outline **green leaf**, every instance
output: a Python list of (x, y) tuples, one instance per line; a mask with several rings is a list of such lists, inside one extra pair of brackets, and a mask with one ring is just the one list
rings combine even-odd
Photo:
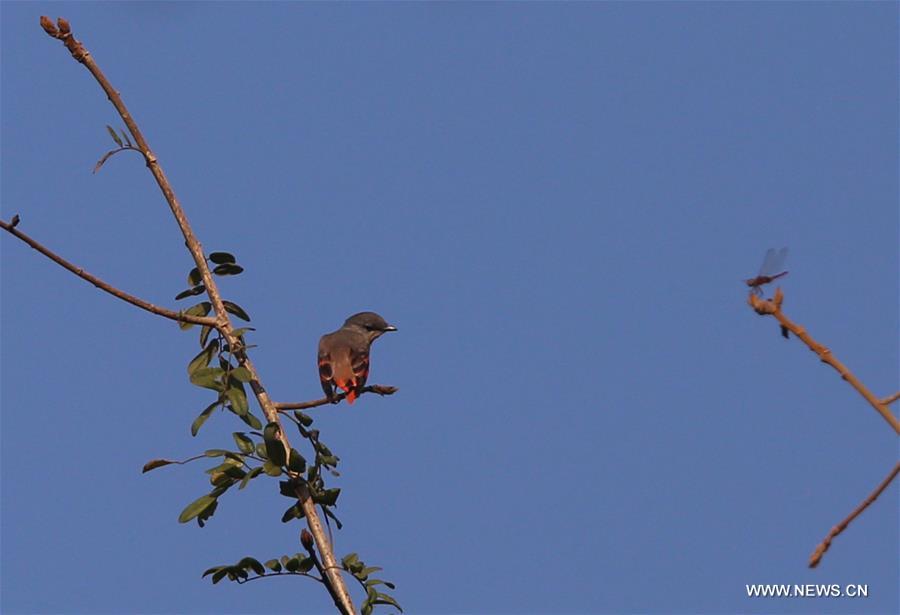
[(205, 347), (209, 336), (212, 330), (212, 327), (204, 325), (201, 330), (200, 337), (200, 346)]
[(249, 412), (245, 415), (240, 415), (241, 420), (245, 422), (249, 426), (253, 429), (261, 429), (262, 425), (261, 421), (254, 415)]
[(188, 297), (193, 296), (199, 295), (205, 292), (205, 286), (201, 284), (202, 285), (195, 286), (189, 289), (183, 291), (179, 293), (175, 296), (175, 300), (180, 300)]
[[(182, 314), (192, 316), (207, 316), (211, 309), (211, 304), (208, 302), (201, 302), (181, 312)], [(193, 327), (193, 323), (179, 321), (179, 327), (183, 330), (187, 330)]]
[(299, 562), (298, 572), (302, 572), (304, 573), (309, 572), (312, 568), (314, 564), (314, 560), (310, 557), (305, 557)]
[(323, 510), (326, 516), (332, 519), (335, 523), (338, 530), (342, 529), (343, 525), (341, 521), (335, 515), (330, 508), (326, 507)]
[(297, 572), (300, 566), (300, 561), (297, 557), (289, 558), (285, 566), (286, 569), (290, 572)]
[(275, 464), (268, 460), (263, 464), (263, 470), (268, 476), (279, 477), (282, 473), (282, 469), (280, 465)]
[(256, 477), (263, 472), (263, 466), (258, 466), (251, 469), (241, 481), (238, 489), (242, 489), (246, 487), (250, 480)]
[(230, 313), (248, 322), (251, 320), (248, 314), (238, 305), (230, 301), (223, 301), (226, 312)]
[(119, 147), (123, 147), (123, 143), (121, 139), (116, 132), (110, 125), (105, 125), (108, 131), (113, 140)]
[(383, 569), (379, 567), (366, 567), (359, 573), (359, 577), (364, 579), (374, 572), (380, 571)]
[(266, 561), (264, 565), (270, 570), (274, 572), (279, 572), (282, 570), (282, 566), (278, 559), (271, 559)]
[(371, 615), (374, 607), (372, 603), (368, 601), (365, 601), (361, 608), (361, 615)]
[(336, 466), (339, 460), (336, 456), (331, 455), (329, 456), (320, 456), (319, 459), (322, 465), (334, 467)]
[[(210, 481), (211, 485), (217, 488), (223, 488), (226, 490), (238, 481), (224, 473), (215, 473), (210, 477)], [(243, 475), (238, 478), (243, 478)]]
[(209, 258), (212, 262), (217, 264), (236, 263), (236, 258), (231, 254), (227, 252), (213, 252), (209, 254)]
[(204, 368), (208, 366), (219, 347), (219, 343), (218, 339), (214, 339), (190, 361), (187, 369), (189, 376), (199, 369)]
[[(212, 475), (222, 475), (237, 480), (243, 479), (246, 473), (243, 469), (241, 461), (237, 461), (227, 458), (225, 462), (215, 467), (207, 469), (205, 472)], [(213, 483), (218, 486), (221, 482)]]
[(230, 373), (230, 376), (241, 382), (246, 383), (250, 382), (252, 378), (251, 372), (245, 367), (241, 366), (232, 370)]
[(374, 604), (379, 605), (390, 605), (396, 607), (400, 612), (404, 612), (403, 611), (398, 602), (392, 597), (386, 594), (382, 593), (378, 593), (377, 595), (378, 599), (374, 601)]
[(340, 494), (340, 488), (331, 488), (314, 496), (313, 501), (324, 506), (334, 506)]
[(197, 499), (186, 507), (179, 516), (178, 521), (181, 523), (185, 523), (198, 516), (211, 506), (216, 503), (216, 499), (209, 495), (204, 495)]
[(217, 275), (223, 276), (234, 275), (238, 275), (244, 271), (244, 268), (242, 266), (235, 264), (221, 264), (216, 266), (212, 270), (212, 272)]
[(306, 461), (302, 455), (295, 449), (291, 447), (288, 463), (288, 469), (294, 472), (303, 473), (306, 468)]
[(263, 436), (266, 447), (268, 461), (277, 466), (284, 466), (287, 460), (287, 454), (283, 443), (278, 437), (280, 430), (280, 425), (275, 422), (269, 422), (263, 430)]
[(205, 578), (207, 576), (225, 568), (225, 566), (216, 566), (206, 570), (202, 575), (201, 578)]
[(250, 437), (246, 436), (244, 432), (235, 432), (232, 434), (235, 442), (241, 452), (249, 454), (253, 452), (255, 448), (255, 444)]
[(213, 575), (212, 580), (213, 584), (217, 584), (225, 575), (229, 573), (229, 569), (226, 567), (224, 567)]
[(286, 523), (294, 519), (299, 519), (304, 517), (304, 514), (299, 504), (294, 504), (286, 510), (281, 519), (282, 523)]
[(177, 462), (164, 459), (156, 459), (147, 462), (143, 467), (142, 474), (148, 472), (157, 468), (172, 464)]
[(348, 570), (351, 565), (355, 564), (359, 561), (358, 554), (354, 552), (344, 556), (341, 561), (345, 569)]
[(279, 488), (280, 494), (286, 497), (296, 500), (297, 496), (294, 481), (287, 480), (283, 481), (279, 481)]
[(254, 558), (248, 556), (243, 558), (238, 562), (237, 566), (245, 569), (249, 568), (253, 570), (257, 575), (261, 575), (265, 573), (265, 568), (259, 561)]
[(122, 131), (121, 129), (120, 134), (122, 138), (129, 147), (132, 147), (132, 144), (127, 133), (123, 130)]
[(305, 427), (309, 427), (313, 422), (313, 418), (306, 414), (296, 409), (293, 413), (295, 418)]
[(240, 328), (237, 328), (232, 331), (233, 335), (239, 338), (244, 336), (248, 331), (253, 331), (257, 330), (253, 327), (244, 327)]
[(202, 277), (200, 273), (198, 268), (194, 267), (189, 273), (187, 280), (188, 280), (188, 285), (192, 287), (199, 285), (202, 281)]
[(190, 382), (196, 386), (222, 392), (225, 388), (220, 379), (224, 372), (221, 368), (213, 368), (206, 367), (197, 369), (190, 376)]
[(378, 597), (377, 591), (372, 587), (366, 587), (366, 591), (367, 595), (366, 601), (373, 605), (375, 604)]
[(209, 449), (204, 452), (205, 457), (222, 457), (231, 452), (225, 449)]
[[(218, 501), (216, 500), (206, 509), (197, 516), (196, 520), (199, 527), (204, 527), (207, 520), (212, 517), (214, 513), (218, 506)], [(210, 494), (211, 497), (219, 497), (216, 493), (217, 490), (213, 490)]]
[(249, 407), (246, 395), (240, 388), (234, 387), (230, 387), (225, 391), (225, 395), (237, 415), (243, 416), (249, 411)]
[(192, 436), (196, 436), (200, 428), (205, 422), (216, 407), (220, 405), (219, 400), (206, 407), (197, 418), (193, 422), (191, 426), (191, 432)]
[(209, 493), (210, 497), (217, 498), (224, 494), (233, 484), (233, 481), (232, 483), (220, 485), (216, 487)]

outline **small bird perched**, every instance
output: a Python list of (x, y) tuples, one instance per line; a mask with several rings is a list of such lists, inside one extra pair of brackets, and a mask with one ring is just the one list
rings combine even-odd
[(372, 342), (386, 332), (398, 330), (375, 312), (360, 312), (349, 317), (338, 330), (321, 337), (318, 348), (318, 362), (321, 385), (328, 399), (334, 403), (335, 386), (345, 391), (348, 403), (352, 404), (366, 383), (369, 370), (369, 353)]

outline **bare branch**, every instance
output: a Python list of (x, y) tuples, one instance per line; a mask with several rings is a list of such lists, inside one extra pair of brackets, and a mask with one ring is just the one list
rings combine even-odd
[(848, 516), (832, 529), (822, 542), (817, 547), (811, 556), (809, 562), (809, 567), (813, 568), (817, 567), (825, 553), (829, 548), (833, 539), (845, 530), (852, 521), (857, 517), (881, 495), (893, 480), (900, 472), (900, 462), (898, 462), (889, 474), (867, 498), (851, 512)]
[[(202, 246), (194, 234), (185, 213), (157, 159), (118, 93), (108, 80), (85, 47), (73, 36), (68, 22), (60, 17), (57, 21), (58, 29), (49, 18), (41, 16), (40, 21), (42, 27), (48, 35), (62, 41), (75, 60), (84, 65), (95, 78), (118, 112), (133, 138), (136, 146), (144, 156), (147, 166), (157, 182), (184, 236), (185, 243), (195, 262), (216, 316), (217, 328), (232, 348), (242, 348), (239, 341), (233, 333), (234, 329), (203, 252)], [(332, 584), (339, 598), (338, 607), (343, 614), (348, 615), (356, 612), (342, 576), (337, 568), (332, 548), (326, 536), (316, 506), (304, 481), (298, 489), (298, 497), (310, 530), (322, 557), (328, 579)], [(243, 349), (234, 353), (242, 366), (247, 368), (251, 376), (250, 385), (268, 421), (280, 424), (280, 417), (275, 406), (262, 385), (255, 367)], [(291, 448), (284, 429), (279, 429), (279, 438), (288, 452)], [(291, 471), (290, 478), (303, 478)]]
[(900, 435), (900, 421), (893, 414), (884, 402), (875, 397), (865, 386), (849, 369), (836, 359), (828, 348), (817, 342), (807, 334), (806, 330), (788, 319), (781, 310), (784, 295), (779, 287), (772, 300), (761, 299), (751, 292), (748, 301), (751, 306), (759, 315), (772, 315), (777, 319), (783, 328), (791, 332), (819, 356), (820, 360), (834, 368), (844, 380), (854, 387), (891, 426)]
[[(334, 396), (334, 402), (325, 397), (315, 400), (303, 402), (278, 402), (274, 404), (278, 411), (299, 410), (307, 409), (339, 402), (345, 398), (347, 394), (342, 392)], [(397, 387), (382, 385), (369, 385), (360, 390), (358, 394), (369, 393), (374, 393), (383, 396), (394, 394), (398, 389)]]
[(900, 399), (900, 392), (898, 392), (881, 400), (881, 403), (886, 406)]
[(215, 327), (217, 323), (215, 318), (189, 315), (157, 306), (114, 287), (61, 257), (16, 228), (19, 223), (19, 218), (16, 214), (10, 223), (0, 220), (0, 226), (9, 233), (21, 240), (37, 251), (46, 256), (64, 268), (92, 284), (96, 287), (128, 303), (152, 313), (175, 321)]

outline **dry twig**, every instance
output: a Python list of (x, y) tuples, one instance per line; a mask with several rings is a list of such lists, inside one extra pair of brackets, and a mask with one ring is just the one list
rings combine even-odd
[(66, 260), (16, 228), (19, 223), (19, 216), (15, 215), (10, 223), (0, 220), (0, 227), (27, 244), (32, 248), (49, 258), (64, 268), (92, 284), (96, 287), (114, 296), (135, 306), (157, 315), (176, 321), (216, 327), (217, 323), (216, 318), (190, 315), (160, 307), (116, 288), (90, 273)]
[(833, 539), (846, 529), (848, 525), (878, 498), (900, 472), (900, 463), (897, 463), (888, 475), (871, 494), (844, 519), (832, 529), (822, 542), (817, 547), (811, 556), (809, 562), (809, 568), (816, 568), (820, 562), (823, 555), (829, 548)]
[(751, 292), (748, 302), (759, 315), (772, 315), (778, 320), (782, 327), (790, 331), (818, 355), (821, 361), (831, 366), (840, 374), (841, 378), (854, 387), (891, 426), (900, 435), (900, 421), (893, 414), (884, 402), (873, 395), (857, 377), (845, 366), (835, 358), (830, 349), (817, 342), (807, 333), (805, 329), (788, 319), (781, 310), (784, 295), (779, 287), (772, 300), (761, 299)]
[[(778, 288), (772, 300), (763, 299), (751, 292), (748, 301), (751, 306), (759, 315), (773, 315), (779, 322), (783, 331), (790, 331), (818, 355), (821, 361), (831, 366), (840, 374), (841, 378), (851, 384), (882, 416), (893, 428), (896, 433), (900, 433), (900, 422), (886, 406), (900, 397), (900, 393), (881, 400), (877, 398), (840, 362), (835, 358), (829, 349), (811, 338), (804, 328), (794, 323), (785, 316), (781, 310), (784, 297), (782, 290)], [(810, 558), (809, 563), (810, 568), (816, 567), (834, 539), (883, 492), (900, 471), (899, 462), (881, 484), (849, 515), (831, 530), (824, 540), (818, 546)]]
[[(274, 404), (278, 411), (297, 410), (307, 409), (339, 402), (346, 397), (346, 393), (342, 392), (334, 396), (334, 402), (325, 397), (315, 400), (304, 402), (280, 402)], [(382, 396), (394, 394), (398, 389), (397, 387), (382, 385), (370, 385), (363, 388), (359, 393), (360, 395), (368, 392), (377, 394)]]

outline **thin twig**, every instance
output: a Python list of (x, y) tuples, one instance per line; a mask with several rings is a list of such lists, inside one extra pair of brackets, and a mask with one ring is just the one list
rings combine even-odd
[[(142, 154), (150, 171), (156, 180), (184, 236), (185, 243), (193, 258), (202, 280), (216, 316), (217, 328), (232, 348), (238, 347), (238, 341), (233, 333), (234, 329), (210, 270), (200, 243), (197, 239), (166, 175), (119, 94), (108, 80), (85, 47), (72, 34), (68, 20), (58, 18), (56, 26), (49, 18), (42, 16), (39, 23), (48, 35), (62, 41), (74, 59), (85, 66), (98, 82), (121, 117)], [(331, 546), (326, 536), (314, 502), (305, 482), (298, 482), (296, 491), (308, 525), (324, 562), (328, 566), (326, 579), (333, 587), (336, 607), (345, 615), (351, 615), (355, 610), (341, 574), (332, 568), (336, 563)], [(243, 350), (236, 353), (241, 364), (251, 373), (250, 385), (268, 421), (280, 424), (279, 415), (272, 401), (262, 385), (255, 367)], [(291, 448), (284, 429), (280, 429), (278, 437), (288, 453)], [(292, 478), (300, 477), (296, 473), (290, 472)]]
[(900, 435), (900, 421), (893, 414), (884, 402), (880, 400), (867, 389), (864, 384), (851, 373), (849, 369), (836, 359), (829, 349), (816, 341), (807, 333), (805, 329), (788, 319), (781, 310), (784, 295), (779, 287), (772, 300), (761, 299), (751, 292), (748, 302), (759, 315), (772, 315), (778, 320), (782, 327), (789, 330), (819, 356), (820, 360), (834, 368), (844, 380), (854, 387), (891, 426)]
[(857, 517), (881, 495), (893, 480), (900, 472), (900, 463), (897, 463), (892, 470), (873, 492), (843, 520), (833, 528), (821, 543), (817, 547), (811, 556), (809, 562), (809, 567), (814, 568), (819, 564), (823, 556), (830, 546), (833, 539), (845, 530), (852, 521)]
[(66, 260), (16, 228), (19, 223), (16, 215), (10, 223), (0, 220), (0, 227), (7, 232), (21, 240), (37, 251), (49, 258), (64, 268), (92, 284), (96, 287), (128, 303), (152, 313), (175, 321), (216, 327), (216, 318), (189, 315), (157, 306), (114, 287)]
[(236, 578), (236, 581), (239, 585), (257, 579), (281, 576), (302, 576), (323, 584), (327, 586), (321, 578), (306, 573), (298, 572), (283, 571), (279, 572), (266, 573), (245, 579)]
[[(347, 396), (347, 393), (342, 392), (334, 396), (334, 401), (330, 400), (326, 397), (315, 400), (303, 402), (276, 402), (274, 405), (279, 412), (290, 410), (300, 410), (307, 409), (339, 402)], [(369, 385), (358, 391), (359, 395), (366, 393), (374, 393), (383, 396), (394, 394), (398, 389), (397, 387), (382, 385)]]
[(881, 400), (881, 403), (886, 406), (900, 399), (900, 392), (898, 392)]

